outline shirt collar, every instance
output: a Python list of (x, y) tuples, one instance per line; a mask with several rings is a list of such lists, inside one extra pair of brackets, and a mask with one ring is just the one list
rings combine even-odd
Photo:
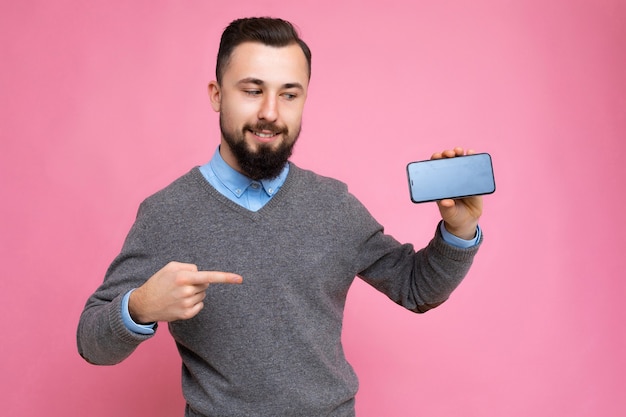
[(269, 196), (273, 196), (284, 183), (287, 177), (289, 170), (289, 163), (286, 163), (284, 168), (276, 178), (268, 179), (264, 179), (257, 181), (251, 179), (237, 171), (225, 162), (221, 156), (218, 147), (209, 163), (210, 167), (219, 181), (231, 192), (238, 198), (242, 196), (248, 187), (255, 183), (260, 183), (265, 193)]

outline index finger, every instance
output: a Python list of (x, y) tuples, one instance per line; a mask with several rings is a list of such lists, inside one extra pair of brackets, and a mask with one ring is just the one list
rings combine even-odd
[(234, 273), (218, 271), (197, 271), (189, 274), (189, 283), (192, 285), (200, 285), (198, 286), (213, 284), (242, 284), (243, 278), (239, 275)]

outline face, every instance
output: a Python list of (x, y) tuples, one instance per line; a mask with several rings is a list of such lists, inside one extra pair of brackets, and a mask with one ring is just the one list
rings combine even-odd
[(213, 109), (220, 112), (221, 143), (220, 152), (225, 161), (234, 168), (253, 179), (274, 178), (281, 172), (291, 153), (300, 131), (303, 110), (306, 98), (309, 78), (307, 62), (303, 52), (297, 44), (281, 47), (271, 47), (259, 43), (247, 42), (236, 47), (223, 74), (221, 85), (214, 81), (209, 84), (209, 93)]

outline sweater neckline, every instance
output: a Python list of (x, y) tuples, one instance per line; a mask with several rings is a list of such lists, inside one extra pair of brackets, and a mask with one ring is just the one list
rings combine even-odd
[(193, 179), (212, 197), (216, 199), (222, 204), (226, 206), (232, 210), (252, 219), (257, 220), (265, 216), (265, 213), (273, 211), (274, 207), (280, 204), (283, 199), (283, 195), (288, 193), (289, 190), (299, 174), (300, 170), (294, 163), (289, 162), (290, 166), (289, 172), (284, 183), (272, 198), (262, 207), (257, 211), (250, 210), (232, 201), (217, 190), (205, 179), (200, 170), (199, 166), (195, 167), (189, 172)]

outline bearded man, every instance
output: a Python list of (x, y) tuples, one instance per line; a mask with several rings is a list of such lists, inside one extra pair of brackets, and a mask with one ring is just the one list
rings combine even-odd
[[(195, 168), (143, 202), (122, 249), (109, 268), (102, 284), (88, 300), (80, 319), (77, 336), (79, 353), (91, 364), (116, 365), (156, 333), (159, 322), (167, 322), (182, 359), (182, 381), (187, 417), (208, 416), (354, 416), (357, 378), (344, 355), (341, 338), (344, 305), (350, 285), (357, 276), (412, 312), (422, 313), (445, 302), (466, 274), (482, 239), (478, 223), (482, 210), (482, 197), (438, 201), (442, 218), (428, 246), (418, 251), (384, 233), (383, 228), (342, 183), (296, 166), (288, 160), (299, 134), (311, 73), (311, 52), (288, 21), (269, 18), (250, 18), (233, 21), (223, 33), (218, 54), (216, 76), (207, 89), (213, 109), (220, 113), (221, 143), (208, 163)], [(434, 154), (434, 158), (461, 156), (465, 150), (457, 148)]]

